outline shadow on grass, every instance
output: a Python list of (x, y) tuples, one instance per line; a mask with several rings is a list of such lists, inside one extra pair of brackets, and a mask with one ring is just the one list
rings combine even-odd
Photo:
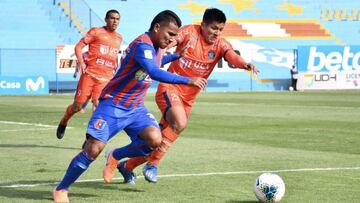
[[(11, 185), (16, 186), (14, 185), (19, 185), (19, 187), (8, 187), (10, 184), (0, 183), (0, 197), (11, 199), (23, 199), (35, 201), (44, 200), (48, 200), (52, 201), (52, 190), (34, 190), (34, 187), (21, 187), (20, 185), (34, 185), (39, 184), (39, 186), (43, 185), (44, 186), (53, 186), (54, 189), (58, 182), (52, 181), (21, 181), (11, 184)], [(75, 183), (71, 188), (69, 195), (70, 199), (72, 197), (83, 199), (97, 197), (102, 194), (97, 195), (93, 193), (85, 193), (75, 192), (81, 189), (87, 188), (100, 191), (103, 190), (118, 190), (129, 193), (143, 193), (146, 191), (140, 189), (134, 188), (130, 188), (133, 186), (120, 183), (115, 183), (107, 184), (96, 182), (90, 183)]]
[[(48, 200), (52, 201), (52, 191), (56, 186), (59, 183), (55, 181), (19, 181), (14, 183), (8, 184), (10, 183), (0, 183), (0, 197), (11, 199), (25, 199), (35, 201), (44, 200)], [(102, 190), (116, 190), (125, 192), (130, 193), (144, 193), (145, 190), (135, 188), (131, 188), (134, 186), (122, 183), (116, 182), (110, 184), (106, 184), (101, 182), (91, 182), (83, 183), (79, 182), (81, 183), (76, 183), (71, 186), (71, 190), (69, 194), (69, 198), (74, 197), (82, 199), (98, 197), (100, 194), (75, 192), (87, 188), (93, 190), (101, 191)], [(30, 186), (32, 185), (36, 186), (50, 186), (51, 190), (37, 190)]]
[(144, 190), (133, 187), (135, 186), (119, 182), (115, 182), (108, 184), (107, 184), (100, 182), (92, 182), (90, 183), (78, 183), (73, 187), (86, 188), (96, 189), (109, 190), (117, 190), (126, 192), (137, 193), (141, 193), (146, 191)]
[[(30, 188), (0, 188), (0, 196), (8, 198), (20, 199), (37, 200), (47, 200), (45, 199), (52, 201), (52, 191), (46, 190), (38, 191), (34, 191), (34, 189)], [(97, 195), (86, 193), (79, 193), (75, 191), (76, 192), (71, 192), (71, 197), (88, 198), (97, 197)]]
[(56, 146), (44, 145), (28, 144), (0, 144), (0, 148), (45, 148), (58, 149), (62, 149), (81, 150), (81, 146), (77, 147), (79, 148), (71, 147), (62, 147)]
[(229, 200), (231, 201), (226, 201), (226, 203), (259, 203), (259, 201), (255, 201), (251, 200), (252, 201), (246, 200)]

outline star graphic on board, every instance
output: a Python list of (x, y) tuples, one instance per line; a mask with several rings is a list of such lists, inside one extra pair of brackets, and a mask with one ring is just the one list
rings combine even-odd
[(234, 7), (234, 11), (236, 12), (240, 12), (245, 10), (249, 10), (253, 12), (258, 14), (260, 11), (259, 9), (255, 8), (253, 8), (254, 4), (256, 4), (257, 0), (224, 0), (219, 0), (220, 3), (232, 4)]
[(299, 6), (289, 3), (285, 1), (284, 4), (276, 7), (278, 10), (285, 10), (287, 11), (289, 15), (297, 15), (295, 14), (301, 15), (303, 12), (304, 6)]
[(194, 3), (191, 1), (190, 1), (186, 4), (178, 5), (179, 8), (188, 9), (189, 9), (192, 15), (199, 14), (203, 14), (204, 12), (208, 7), (208, 5), (202, 5)]

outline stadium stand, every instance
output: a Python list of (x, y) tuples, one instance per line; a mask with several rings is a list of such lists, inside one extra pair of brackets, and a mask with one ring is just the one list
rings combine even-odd
[[(56, 45), (74, 44), (83, 36), (90, 27), (103, 25), (105, 12), (110, 9), (118, 9), (121, 14), (121, 22), (118, 30), (123, 36), (125, 45), (137, 36), (147, 30), (153, 16), (162, 10), (170, 9), (178, 13), (184, 24), (199, 23), (204, 10), (208, 7), (216, 7), (221, 9), (227, 14), (228, 22), (223, 34), (244, 57), (249, 59), (255, 56), (262, 60), (255, 61), (257, 66), (261, 67), (262, 78), (252, 83), (252, 77), (242, 73), (236, 74), (224, 72), (213, 74), (210, 84), (214, 91), (265, 90), (279, 90), (286, 89), (291, 77), (289, 70), (296, 64), (296, 52), (299, 46), (344, 45), (355, 45), (360, 44), (360, 9), (350, 1), (308, 0), (290, 0), (286, 1), (278, 0), (269, 1), (263, 0), (220, 0), (216, 1), (204, 0), (200, 1), (176, 0), (171, 1), (159, 0), (155, 2), (142, 0), (18, 0), (1, 0), (0, 5), (0, 35), (0, 77), (11, 76), (32, 76), (41, 75), (47, 77), (50, 89), (70, 90), (76, 86), (76, 82), (71, 73), (63, 74), (56, 73)], [(234, 85), (239, 77), (241, 81)], [(222, 64), (227, 64), (223, 60)]]
[[(67, 27), (58, 22), (62, 22), (60, 14), (56, 12), (56, 7), (51, 8), (50, 6), (46, 7), (46, 11), (37, 0), (24, 0), (14, 1), (6, 0), (1, 2), (0, 13), (0, 22), (1, 24), (0, 31), (2, 35), (1, 41), (1, 48), (46, 48), (53, 49), (57, 44), (70, 43), (74, 42), (73, 38), (80, 37), (71, 29), (66, 29)], [(57, 22), (56, 23), (56, 18), (60, 20)], [(53, 15), (49, 18), (50, 13)]]

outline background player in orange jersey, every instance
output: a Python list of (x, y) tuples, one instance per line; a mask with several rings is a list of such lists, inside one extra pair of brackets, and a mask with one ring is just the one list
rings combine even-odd
[[(74, 102), (68, 106), (58, 126), (56, 134), (58, 139), (60, 139), (64, 136), (65, 130), (69, 120), (73, 115), (81, 110), (86, 102), (91, 98), (93, 105), (93, 110), (98, 106), (98, 98), (102, 90), (114, 75), (117, 65), (117, 58), (122, 40), (122, 36), (116, 32), (120, 19), (120, 14), (116, 9), (107, 11), (105, 19), (106, 25), (102, 27), (97, 27), (91, 28), (85, 36), (75, 45), (75, 54), (78, 60), (78, 69), (81, 73), (77, 88), (75, 95)], [(88, 45), (89, 47), (87, 59), (85, 60), (81, 50)]]
[[(230, 43), (220, 36), (224, 28), (226, 21), (226, 16), (221, 10), (214, 8), (210, 8), (205, 11), (201, 25), (187, 25), (182, 27), (176, 39), (177, 50), (181, 49), (185, 46), (188, 46), (183, 57), (176, 61), (172, 62), (168, 70), (170, 72), (189, 77), (202, 77), (207, 79), (213, 70), (217, 62), (223, 58), (237, 68), (248, 70), (256, 74), (260, 71), (251, 63), (246, 63), (242, 57), (236, 54)], [(157, 90), (156, 97), (157, 104), (163, 115), (160, 122), (162, 129), (162, 133), (163, 139), (160, 147), (155, 150), (147, 157), (136, 157), (119, 163), (118, 168), (120, 172), (124, 177), (124, 182), (133, 184), (135, 180), (133, 169), (139, 165), (147, 161), (147, 164), (144, 166), (143, 173), (146, 180), (153, 183), (157, 182), (157, 168), (161, 159), (186, 126), (188, 121), (190, 112), (200, 89), (194, 87), (176, 84), (170, 84), (160, 83)]]

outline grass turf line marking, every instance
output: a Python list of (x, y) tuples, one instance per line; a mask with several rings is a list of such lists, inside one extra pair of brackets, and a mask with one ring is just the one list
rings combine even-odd
[(39, 131), (48, 130), (52, 130), (55, 128), (29, 128), (27, 129), (21, 129), (5, 130), (0, 130), (0, 132), (15, 132), (22, 131), (20, 132), (29, 131)]
[(58, 126), (56, 126), (43, 124), (37, 123), (27, 123), (21, 122), (5, 121), (0, 121), (0, 124), (6, 124), (21, 125), (33, 126), (42, 127), (48, 127), (53, 128)]
[[(253, 171), (246, 171), (224, 172), (213, 172), (205, 173), (183, 174), (174, 174), (162, 175), (158, 175), (158, 178), (177, 177), (182, 177), (203, 176), (228, 175), (245, 174), (253, 174), (269, 172), (277, 173), (284, 172), (303, 172), (324, 171), (334, 171), (355, 170), (360, 170), (360, 167), (339, 167), (337, 168), (310, 168), (288, 169), (271, 170)], [(27, 184), (20, 184), (4, 185), (0, 186), (0, 188), (8, 188), (29, 187), (46, 186), (59, 184), (59, 182), (43, 182), (45, 183)], [(74, 183), (78, 183), (95, 182), (99, 181), (103, 181), (102, 177), (101, 179), (97, 179), (79, 180)], [(113, 180), (123, 180), (123, 178), (113, 178)], [(143, 176), (136, 176), (139, 178), (143, 178)]]
[[(1, 121), (0, 119), (0, 124), (8, 124), (19, 125), (32, 126), (43, 127), (52, 128), (56, 128), (59, 126), (49, 125), (38, 123), (29, 123), (21, 122), (5, 121)], [(67, 128), (71, 128), (73, 127), (69, 127)]]

